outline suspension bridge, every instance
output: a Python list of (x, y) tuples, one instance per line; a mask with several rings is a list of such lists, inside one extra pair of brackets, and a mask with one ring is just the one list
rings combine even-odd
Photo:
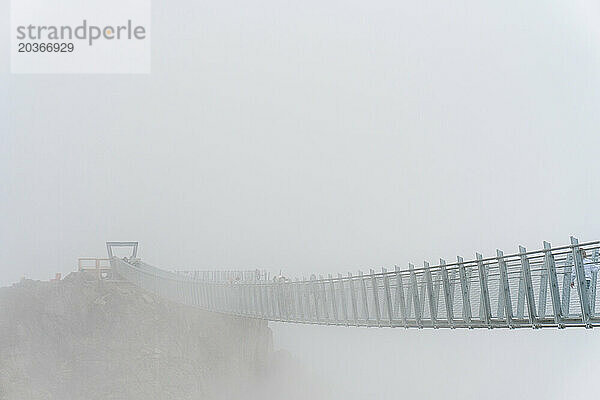
[[(484, 257), (477, 252), (475, 259), (467, 260), (460, 257), (451, 263), (441, 259), (437, 266), (425, 262), (419, 269), (410, 263), (405, 271), (400, 269), (351, 273), (290, 280), (282, 276), (269, 277), (267, 273), (259, 271), (168, 271), (145, 263), (137, 256), (138, 242), (106, 242), (111, 269), (127, 281), (162, 298), (210, 311), (235, 316), (281, 322), (329, 325), (375, 327), (432, 328), (495, 328), (592, 327), (600, 325), (600, 316), (596, 314), (597, 267), (600, 260), (600, 241), (581, 243), (572, 236), (569, 245), (554, 247), (544, 241), (542, 250), (528, 251), (521, 246), (517, 253), (506, 255), (498, 249), (493, 257)], [(116, 257), (113, 251), (118, 246), (132, 249), (129, 257)]]

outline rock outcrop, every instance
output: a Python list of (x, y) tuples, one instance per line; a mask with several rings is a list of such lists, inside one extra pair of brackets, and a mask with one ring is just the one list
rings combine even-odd
[(100, 281), (84, 273), (73, 273), (61, 281), (43, 282), (26, 280), (7, 288), (0, 288), (0, 399), (120, 400), (155, 399), (216, 399), (261, 398), (273, 376), (281, 376), (281, 364), (290, 365), (289, 356), (278, 356), (272, 349), (272, 334), (266, 322), (220, 315), (166, 301), (126, 283)]

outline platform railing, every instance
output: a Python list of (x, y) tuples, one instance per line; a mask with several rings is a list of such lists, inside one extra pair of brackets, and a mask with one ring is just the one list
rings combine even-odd
[(260, 269), (248, 270), (235, 270), (231, 269), (223, 270), (190, 270), (188, 269), (184, 270), (178, 269), (174, 271), (179, 275), (183, 275), (194, 280), (196, 280), (231, 283), (250, 282), (250, 283), (268, 280), (269, 276), (268, 272)]
[(129, 259), (111, 258), (112, 268), (130, 282), (157, 295), (173, 301), (198, 307), (210, 311), (245, 317), (276, 321), (328, 325), (421, 328), (494, 328), (591, 327), (600, 325), (600, 316), (596, 312), (598, 300), (596, 294), (600, 247), (600, 241), (580, 243), (573, 236), (569, 245), (553, 247), (545, 241), (541, 250), (529, 251), (520, 246), (518, 252), (506, 255), (499, 249), (493, 257), (485, 257), (477, 253), (474, 259), (464, 260), (461, 256), (451, 263), (442, 259), (437, 266), (425, 262), (420, 269), (409, 263), (407, 270), (398, 269), (352, 273), (289, 280), (280, 276), (270, 280), (216, 280), (202, 279), (202, 275), (188, 275), (159, 269), (134, 258)]
[(105, 279), (110, 277), (112, 270), (109, 258), (101, 258), (83, 257), (78, 259), (78, 272), (91, 272), (95, 274), (98, 279)]

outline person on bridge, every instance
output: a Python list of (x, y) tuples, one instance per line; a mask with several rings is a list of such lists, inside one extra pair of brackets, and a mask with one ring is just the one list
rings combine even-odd
[[(586, 288), (589, 292), (591, 285), (593, 275), (595, 275), (599, 269), (595, 259), (591, 259), (587, 257), (586, 251), (582, 248), (581, 252), (583, 263), (585, 275), (586, 284)], [(575, 267), (575, 263), (573, 261), (571, 272), (571, 285), (572, 289), (575, 285), (576, 273)]]

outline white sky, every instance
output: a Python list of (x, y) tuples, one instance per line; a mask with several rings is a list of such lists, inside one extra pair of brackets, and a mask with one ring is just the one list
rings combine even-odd
[[(518, 244), (539, 248), (543, 239), (564, 244), (572, 233), (583, 239), (598, 239), (596, 208), (600, 195), (598, 172), (600, 75), (598, 7), (591, 2), (558, 3), (406, 2), (305, 2), (300, 6), (265, 1), (249, 6), (242, 2), (183, 2), (153, 5), (153, 73), (149, 75), (8, 75), (8, 59), (0, 58), (2, 215), (0, 284), (6, 285), (24, 276), (42, 279), (73, 269), (77, 256), (103, 256), (105, 240), (140, 240), (142, 257), (159, 265), (260, 266), (286, 270), (292, 275), (317, 271), (345, 271), (368, 267), (473, 255), (475, 251), (516, 250)], [(8, 0), (3, 0), (0, 23), (7, 26)], [(3, 54), (8, 54), (7, 40), (1, 40)]]
[[(152, 75), (9, 75), (9, 56), (0, 57), (0, 285), (8, 285), (24, 275), (41, 280), (75, 268), (78, 256), (105, 256), (105, 240), (140, 240), (140, 256), (158, 266), (281, 268), (291, 276), (321, 272), (343, 272), (380, 266), (473, 255), (476, 250), (490, 255), (497, 247), (512, 253), (519, 244), (540, 248), (543, 240), (564, 245), (572, 233), (582, 240), (598, 239), (600, 119), (600, 5), (591, 1), (484, 1), (392, 1), (216, 2), (180, 0), (153, 4), (152, 39)], [(8, 0), (0, 0), (0, 54), (8, 55)]]

